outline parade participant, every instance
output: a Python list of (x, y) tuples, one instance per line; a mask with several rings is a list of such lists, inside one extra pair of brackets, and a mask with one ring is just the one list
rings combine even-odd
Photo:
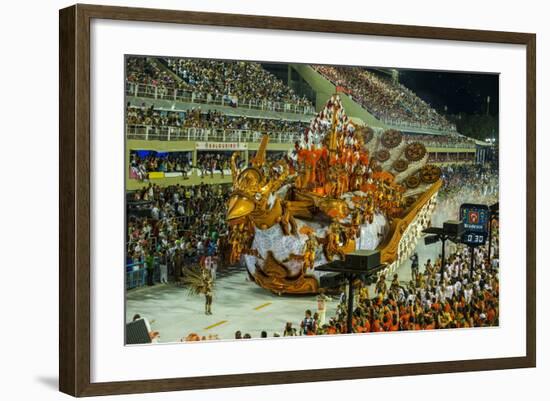
[(283, 336), (296, 336), (296, 329), (292, 327), (292, 323), (291, 322), (287, 322), (284, 329), (283, 334)]
[(205, 314), (210, 315), (212, 314), (212, 310), (211, 310), (213, 298), (213, 283), (210, 271), (208, 270), (204, 272), (205, 276), (203, 280), (205, 281)]
[(303, 266), (303, 272), (305, 273), (309, 270), (314, 270), (314, 265), (316, 250), (318, 246), (318, 242), (313, 232), (308, 233), (308, 239), (305, 244), (303, 254), (304, 259)]
[(387, 290), (387, 287), (384, 274), (380, 274), (378, 281), (376, 282), (375, 289), (376, 293), (380, 295), (384, 296)]
[(415, 282), (416, 282), (418, 274), (418, 270), (419, 262), (418, 254), (416, 251), (411, 257), (410, 259), (411, 263), (411, 276), (414, 281)]
[(154, 258), (152, 254), (150, 253), (146, 253), (145, 260), (145, 266), (147, 274), (147, 285), (149, 286), (153, 286), (154, 284)]
[(301, 334), (306, 335), (314, 331), (315, 326), (314, 324), (314, 320), (312, 317), (312, 313), (309, 309), (305, 311), (305, 316), (301, 323), (300, 328), (301, 326)]
[(212, 315), (213, 289), (214, 284), (213, 282), (209, 270), (203, 269), (199, 266), (192, 266), (184, 269), (184, 273), (183, 284), (187, 286), (190, 295), (198, 295), (203, 294), (205, 297), (205, 315)]
[(325, 324), (326, 314), (326, 310), (327, 306), (326, 304), (328, 299), (330, 298), (325, 295), (325, 290), (321, 289), (318, 296), (317, 297), (317, 312), (319, 316), (319, 326), (322, 326), (321, 327)]
[(397, 294), (400, 287), (400, 284), (398, 278), (398, 274), (394, 274), (390, 287), (390, 291), (394, 296), (394, 298)]

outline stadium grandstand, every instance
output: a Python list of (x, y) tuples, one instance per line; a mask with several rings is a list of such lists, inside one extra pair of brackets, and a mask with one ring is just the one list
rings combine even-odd
[[(254, 152), (263, 134), (267, 133), (270, 137), (269, 151), (281, 152), (291, 150), (316, 110), (335, 92), (339, 91), (352, 118), (359, 122), (383, 129), (394, 128), (402, 131), (408, 140), (424, 142), (433, 163), (459, 163), (479, 161), (483, 158), (486, 144), (461, 135), (456, 131), (456, 127), (412, 92), (398, 82), (391, 70), (350, 67), (291, 65), (278, 65), (279, 73), (283, 68), (288, 71), (286, 83), (271, 72), (274, 66), (247, 62), (174, 58), (128, 57), (126, 65), (126, 134), (128, 141), (128, 189), (136, 189), (142, 185), (138, 177), (155, 179), (161, 186), (177, 182), (184, 174), (180, 171), (164, 169), (169, 165), (143, 166), (136, 157), (130, 158), (131, 151), (149, 151), (160, 152), (158, 158), (169, 158), (171, 152), (183, 151), (188, 153), (186, 185), (201, 183), (203, 167), (196, 164), (202, 160), (215, 170), (215, 183), (230, 182), (229, 169), (218, 169), (224, 165), (222, 154), (236, 150), (244, 151), (243, 160), (248, 161), (248, 152)], [(311, 100), (303, 94), (295, 91), (291, 87), (303, 88), (300, 92), (315, 94)], [(207, 156), (217, 150), (212, 162)]]

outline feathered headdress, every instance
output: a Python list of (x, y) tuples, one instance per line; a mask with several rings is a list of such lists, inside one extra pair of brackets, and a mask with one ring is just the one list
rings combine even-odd
[(206, 293), (213, 288), (213, 283), (209, 271), (201, 269), (200, 266), (192, 266), (184, 268), (184, 275), (183, 284), (187, 287), (189, 294), (194, 296)]

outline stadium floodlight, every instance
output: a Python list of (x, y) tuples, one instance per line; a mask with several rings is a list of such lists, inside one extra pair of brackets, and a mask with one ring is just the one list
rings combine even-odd
[(348, 254), (344, 260), (337, 260), (315, 268), (316, 271), (331, 272), (343, 275), (348, 280), (347, 311), (347, 323), (346, 325), (347, 333), (353, 333), (352, 323), (353, 311), (353, 282), (358, 278), (364, 281), (372, 281), (372, 277), (388, 266), (380, 262), (380, 251), (375, 251), (357, 250)]
[(489, 226), (489, 235), (488, 242), (489, 240), (488, 249), (488, 260), (491, 261), (492, 247), (492, 224), (494, 220), (498, 220), (499, 218), (499, 202), (497, 202), (492, 205), (489, 206), (490, 215)]

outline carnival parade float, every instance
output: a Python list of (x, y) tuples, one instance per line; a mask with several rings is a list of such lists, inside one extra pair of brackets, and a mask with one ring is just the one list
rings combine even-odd
[(278, 294), (313, 294), (319, 292), (321, 273), (315, 268), (337, 259), (344, 259), (346, 254), (358, 249), (379, 250), (381, 262), (387, 266), (381, 273), (387, 276), (403, 261), (411, 255), (422, 232), (429, 224), (441, 183), (441, 169), (427, 163), (428, 156), (424, 145), (418, 142), (406, 142), (400, 132), (395, 130), (375, 130), (352, 121), (346, 114), (338, 95), (334, 95), (317, 115), (286, 158), (270, 163), (265, 159), (268, 135), (263, 137), (259, 150), (247, 168), (238, 171), (237, 154), (232, 157), (233, 192), (228, 203), (227, 219), (230, 225), (231, 262), (244, 261), (250, 275), (259, 286)]

